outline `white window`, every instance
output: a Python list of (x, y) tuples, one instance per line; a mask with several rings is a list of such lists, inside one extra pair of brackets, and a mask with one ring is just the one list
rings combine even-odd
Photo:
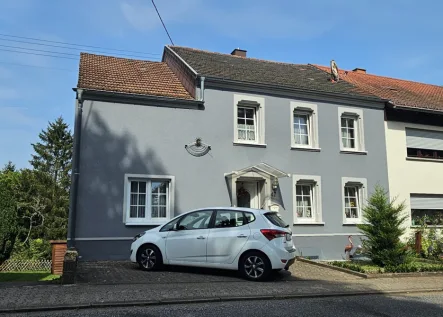
[(363, 117), (363, 111), (360, 109), (343, 108), (339, 108), (338, 112), (339, 112), (340, 139), (340, 147), (341, 151), (346, 152), (365, 152), (364, 140)]
[(237, 111), (237, 129), (238, 141), (254, 142), (258, 141), (257, 140), (257, 122), (256, 109), (251, 107), (238, 106)]
[(234, 143), (239, 144), (243, 144), (259, 146), (265, 146), (264, 139), (264, 98), (246, 95), (234, 95)]
[(300, 102), (291, 102), (291, 148), (296, 149), (304, 149), (319, 150), (318, 146), (317, 119), (317, 105), (312, 103)]
[(315, 224), (322, 224), (321, 197), (321, 177), (317, 176), (301, 175), (293, 175), (293, 179), (294, 197), (293, 201), (294, 207), (294, 224), (302, 224), (306, 223)]
[(126, 174), (125, 179), (124, 220), (127, 225), (135, 224), (146, 225), (154, 225), (163, 223), (170, 218), (173, 212), (174, 180), (174, 176), (141, 175)]
[(362, 214), (364, 206), (366, 202), (367, 193), (366, 192), (367, 188), (366, 183), (367, 183), (366, 179), (346, 178), (342, 178), (343, 212), (343, 218), (344, 224), (353, 224), (362, 223), (363, 219)]

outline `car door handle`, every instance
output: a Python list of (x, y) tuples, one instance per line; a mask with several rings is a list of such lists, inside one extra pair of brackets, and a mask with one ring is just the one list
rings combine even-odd
[(242, 234), (237, 236), (239, 238), (247, 238), (247, 236)]
[(206, 238), (202, 236), (198, 236), (200, 237), (197, 237), (197, 239), (204, 239)]

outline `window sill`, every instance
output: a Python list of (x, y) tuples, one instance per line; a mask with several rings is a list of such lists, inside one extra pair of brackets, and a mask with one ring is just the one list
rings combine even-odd
[(365, 223), (361, 222), (355, 222), (353, 223), (343, 223), (343, 226), (356, 226), (360, 224), (360, 225)]
[(170, 220), (165, 220), (164, 222), (151, 222), (135, 223), (127, 222), (126, 221), (125, 226), (159, 226), (164, 224), (168, 221)]
[(406, 157), (406, 160), (414, 161), (418, 161), (433, 162), (443, 163), (443, 159), (438, 159), (426, 158), (410, 157)]
[(295, 226), (324, 226), (325, 224), (325, 222), (298, 222), (293, 224)]
[(255, 147), (266, 148), (267, 146), (267, 144), (261, 143), (255, 143), (241, 142), (235, 141), (233, 142), (234, 146), (244, 146)]
[(307, 151), (314, 152), (320, 152), (321, 150), (321, 148), (315, 147), (304, 147), (296, 146), (292, 145), (291, 148), (291, 150)]
[(367, 155), (368, 153), (367, 151), (353, 150), (347, 150), (343, 149), (339, 151), (341, 152), (339, 153), (344, 154), (350, 154), (363, 155)]

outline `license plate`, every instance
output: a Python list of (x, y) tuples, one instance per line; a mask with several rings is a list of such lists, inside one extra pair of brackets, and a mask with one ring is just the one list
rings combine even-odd
[(286, 234), (286, 241), (291, 241), (292, 237), (292, 235), (290, 234)]

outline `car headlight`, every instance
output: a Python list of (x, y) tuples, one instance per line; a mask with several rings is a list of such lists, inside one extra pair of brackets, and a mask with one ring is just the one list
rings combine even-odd
[(133, 238), (133, 242), (140, 238), (141, 237), (146, 233), (144, 232), (138, 234)]

